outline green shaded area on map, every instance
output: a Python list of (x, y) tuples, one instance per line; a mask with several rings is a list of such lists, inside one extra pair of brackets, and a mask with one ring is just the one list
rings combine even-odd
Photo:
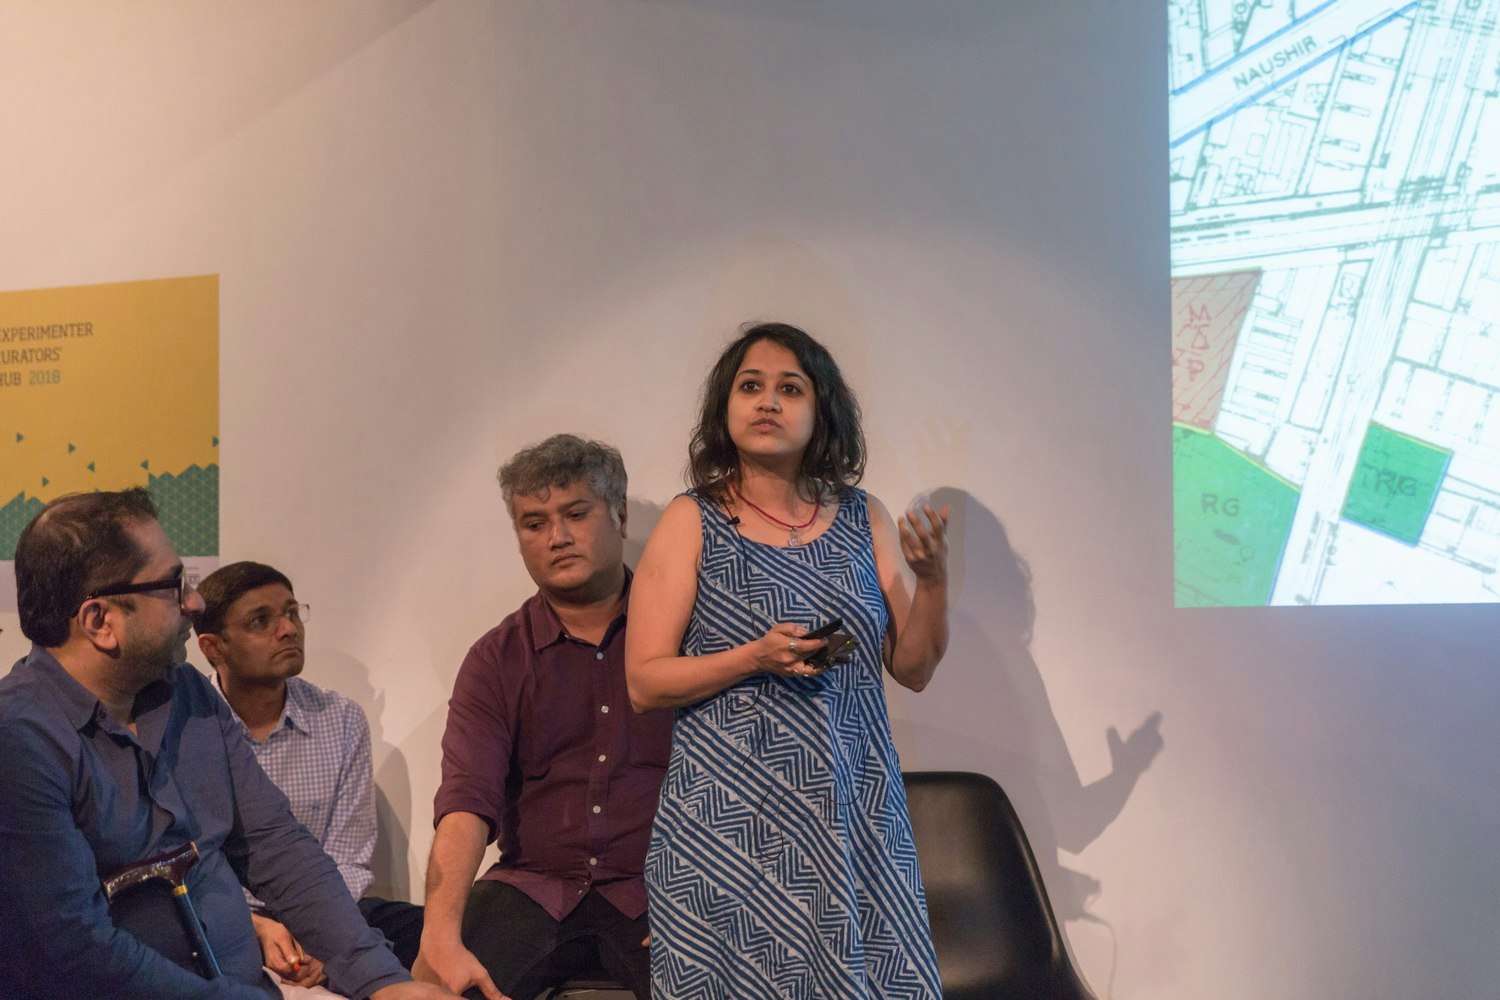
[(1300, 494), (1295, 486), (1204, 430), (1173, 423), (1175, 584), (1177, 607), (1230, 606), (1261, 606), (1268, 605)]
[[(149, 475), (147, 486), (158, 509), (160, 521), (179, 556), (214, 556), (218, 554), (219, 496), (219, 471), (216, 463), (206, 467), (192, 466), (177, 474)], [(13, 560), (20, 533), (44, 506), (40, 499), (20, 493), (0, 508), (0, 560)]]
[(1418, 544), (1453, 452), (1371, 422), (1362, 446), (1341, 514), (1346, 519), (1410, 545)]

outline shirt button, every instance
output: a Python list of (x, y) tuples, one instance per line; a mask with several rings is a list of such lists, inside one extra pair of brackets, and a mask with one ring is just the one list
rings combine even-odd
[(593, 813), (597, 814), (601, 812), (602, 806), (596, 805), (592, 807)]
[(601, 706), (600, 709), (601, 713), (608, 714), (611, 708), (606, 704)]
[(599, 762), (604, 762), (608, 759), (606, 754), (601, 754), (597, 756)]
[(591, 857), (587, 860), (590, 866), (596, 866), (598, 863), (598, 859), (595, 857)]
[(602, 651), (598, 651), (600, 652), (596, 652), (596, 660), (603, 660), (605, 655)]

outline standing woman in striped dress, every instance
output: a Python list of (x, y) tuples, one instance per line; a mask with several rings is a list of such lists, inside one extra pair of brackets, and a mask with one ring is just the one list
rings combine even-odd
[[(928, 506), (904, 514), (898, 528), (879, 501), (858, 488), (866, 454), (858, 404), (827, 349), (797, 327), (771, 322), (750, 327), (724, 351), (708, 378), (690, 450), (691, 489), (668, 505), (640, 560), (630, 599), (626, 655), (627, 682), (635, 709), (677, 707), (672, 750), (646, 863), (654, 1000), (935, 998), (941, 995), (921, 879), (883, 691), (882, 666), (899, 683), (918, 692), (928, 684), (947, 644), (947, 515)], [(841, 623), (834, 662), (818, 665), (827, 641), (808, 634), (836, 619)]]

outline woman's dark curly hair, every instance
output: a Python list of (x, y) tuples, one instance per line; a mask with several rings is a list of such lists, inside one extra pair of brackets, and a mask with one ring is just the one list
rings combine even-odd
[(859, 404), (828, 350), (800, 328), (782, 323), (762, 323), (743, 327), (740, 336), (726, 347), (705, 381), (701, 398), (700, 418), (689, 444), (688, 480), (704, 496), (727, 501), (729, 483), (739, 467), (739, 453), (727, 430), (727, 406), (748, 349), (758, 341), (769, 340), (791, 351), (813, 384), (816, 413), (813, 434), (803, 454), (797, 485), (798, 493), (810, 501), (842, 494), (861, 480), (865, 465), (866, 447)]

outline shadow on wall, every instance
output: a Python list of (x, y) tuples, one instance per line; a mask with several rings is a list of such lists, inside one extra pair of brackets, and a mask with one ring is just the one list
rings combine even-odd
[(1095, 877), (1063, 865), (1058, 852), (1081, 853), (1119, 816), (1135, 785), (1162, 748), (1159, 711), (1151, 714), (1123, 738), (1114, 726), (1104, 733), (1112, 759), (1109, 774), (1084, 786), (1051, 707), (1041, 673), (1031, 653), (1035, 608), (1030, 568), (1011, 546), (1007, 532), (995, 514), (965, 491), (945, 486), (930, 495), (935, 508), (950, 504), (950, 578), (953, 582), (950, 644), (939, 675), (942, 727), (917, 723), (912, 726), (913, 745), (921, 748), (924, 766), (972, 770), (980, 761), (1008, 793), (1027, 831), (1059, 921), (1095, 919), (1086, 908), (1103, 888)]
[(369, 894), (395, 900), (412, 900), (408, 859), (412, 813), (412, 790), (408, 765), (401, 750), (385, 740), (383, 729), (384, 691), (377, 691), (370, 680), (368, 667), (352, 657), (335, 651), (320, 650), (315, 657), (320, 676), (310, 678), (315, 683), (334, 688), (364, 706), (370, 729), (375, 783), (377, 838), (372, 861), (373, 879)]
[(664, 510), (664, 505), (634, 497), (627, 497), (626, 528), (623, 557), (626, 564), (633, 570), (638, 563), (646, 542)]

